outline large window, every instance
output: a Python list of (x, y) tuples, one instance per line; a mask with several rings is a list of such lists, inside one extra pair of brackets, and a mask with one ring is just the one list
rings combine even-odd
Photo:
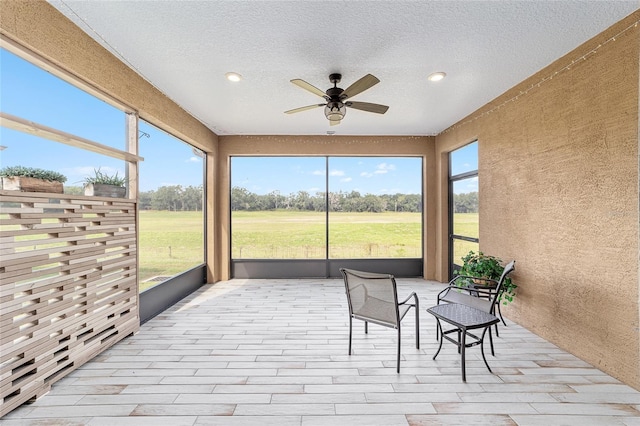
[[(136, 156), (126, 150), (127, 117), (123, 105), (117, 107), (94, 96), (4, 49), (0, 49), (0, 61), (2, 68), (0, 75), (1, 109), (9, 124), (0, 128), (0, 162), (2, 167), (19, 166), (49, 170), (65, 175), (64, 193), (82, 196), (84, 180), (98, 172), (103, 175), (127, 177), (127, 161)], [(204, 263), (204, 219), (203, 206), (204, 154), (178, 139), (140, 120), (139, 125), (139, 152), (146, 159), (139, 164), (139, 222), (138, 269), (140, 290), (145, 290), (179, 273)], [(125, 185), (136, 184), (127, 180)], [(25, 122), (29, 125), (15, 126)]]
[(333, 259), (344, 258), (418, 258), (422, 256), (422, 171), (422, 161), (418, 158), (394, 157), (390, 158), (366, 157), (331, 157), (328, 164), (329, 180), (329, 257)]
[(422, 159), (410, 157), (233, 157), (231, 161), (231, 250), (233, 259), (261, 259), (422, 258)]
[(140, 165), (139, 209), (139, 272), (140, 290), (143, 291), (172, 277), (181, 272), (204, 263), (204, 225), (205, 221), (203, 207), (204, 157), (203, 153), (184, 142), (141, 120), (140, 120), (139, 145), (140, 155), (146, 160)]
[[(59, 134), (63, 132), (67, 139), (82, 138), (121, 150), (125, 150), (125, 112), (93, 96), (6, 50), (0, 48), (0, 61), (2, 68), (0, 75), (0, 90), (2, 94), (1, 111), (19, 120), (27, 120), (30, 126), (46, 126)], [(47, 138), (40, 137), (39, 127), (33, 127), (32, 131), (20, 131), (7, 127), (0, 127), (0, 158), (2, 167), (20, 166), (50, 170), (60, 173), (66, 177), (64, 188), (66, 193), (81, 194), (84, 180), (99, 170), (102, 174), (125, 176), (126, 163), (121, 159), (103, 155), (74, 146), (55, 142)]]
[(231, 163), (232, 259), (323, 259), (326, 255), (326, 237), (325, 174), (326, 160), (322, 157), (233, 157)]
[(450, 275), (462, 264), (461, 258), (471, 251), (477, 252), (479, 248), (479, 208), (478, 185), (478, 142), (476, 141), (450, 153), (449, 174), (449, 190), (450, 243)]

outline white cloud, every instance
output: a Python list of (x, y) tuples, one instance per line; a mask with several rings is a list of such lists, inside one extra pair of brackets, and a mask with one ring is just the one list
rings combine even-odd
[(315, 170), (310, 174), (314, 175), (319, 176), (324, 176), (325, 174), (325, 170)]
[(340, 179), (340, 182), (348, 182), (352, 181), (352, 178), (351, 177), (348, 177)]
[(344, 171), (340, 170), (332, 170), (329, 172), (329, 176), (344, 176)]
[(381, 163), (376, 166), (376, 170), (375, 173), (378, 174), (383, 174), (387, 173), (396, 169), (395, 165), (391, 164), (383, 163)]
[(200, 163), (201, 161), (201, 159), (195, 156), (193, 156), (184, 162), (191, 163)]
[(373, 176), (374, 175), (373, 173), (365, 172), (361, 172), (360, 175), (362, 177), (369, 178)]

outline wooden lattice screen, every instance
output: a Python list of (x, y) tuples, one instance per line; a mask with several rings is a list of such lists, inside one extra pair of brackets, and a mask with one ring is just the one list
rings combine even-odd
[(2, 398), (0, 417), (22, 404), (47, 392), (52, 384), (110, 346), (139, 329), (135, 201), (130, 200), (53, 194), (0, 191), (0, 394)]

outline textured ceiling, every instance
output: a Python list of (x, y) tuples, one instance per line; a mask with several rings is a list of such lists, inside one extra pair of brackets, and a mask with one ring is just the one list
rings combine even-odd
[[(159, 89), (219, 135), (237, 134), (260, 135), (317, 135), (332, 131), (344, 135), (432, 135), (440, 132), (640, 7), (640, 0), (584, 1), (212, 1), (94, 1), (52, 0), (51, 4)], [(390, 105), (388, 113), (381, 115), (350, 109), (340, 125), (330, 127), (321, 107), (287, 116), (283, 111), (316, 103), (323, 103), (322, 99), (290, 83), (291, 79), (300, 78), (323, 90), (332, 87), (327, 76), (335, 71), (343, 74), (340, 87), (345, 88), (369, 72), (382, 81), (352, 100)], [(430, 83), (426, 77), (434, 71), (445, 71), (448, 77), (438, 83)], [(242, 74), (241, 83), (230, 83), (224, 75), (231, 71)]]

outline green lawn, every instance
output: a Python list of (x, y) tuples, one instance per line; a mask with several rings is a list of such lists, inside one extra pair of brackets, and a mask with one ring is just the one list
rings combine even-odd
[(140, 218), (139, 262), (140, 286), (141, 291), (157, 283), (158, 282), (146, 283), (141, 282), (157, 276), (171, 276), (204, 262), (203, 212), (140, 211)]
[[(232, 213), (232, 257), (236, 259), (261, 258), (325, 258), (326, 254), (325, 239), (326, 239), (325, 212), (307, 212), (273, 211), (251, 212), (241, 211)], [(354, 258), (375, 257), (379, 258), (408, 257), (419, 257), (421, 253), (421, 213), (331, 213), (329, 217), (330, 258)]]
[[(232, 213), (232, 257), (236, 259), (279, 258), (302, 259), (324, 259), (326, 254), (325, 239), (325, 213), (288, 211), (273, 211), (251, 212), (241, 211)], [(329, 225), (330, 258), (387, 258), (420, 257), (422, 253), (421, 213), (331, 213)], [(140, 282), (156, 276), (171, 276), (204, 262), (202, 212), (140, 211)], [(456, 214), (454, 229), (462, 235), (477, 236), (478, 214)], [(462, 242), (455, 245), (455, 255), (457, 260), (471, 250), (477, 250), (477, 244)], [(157, 283), (141, 283), (141, 290)]]

